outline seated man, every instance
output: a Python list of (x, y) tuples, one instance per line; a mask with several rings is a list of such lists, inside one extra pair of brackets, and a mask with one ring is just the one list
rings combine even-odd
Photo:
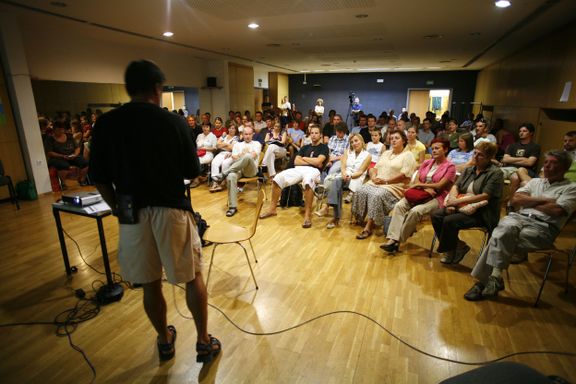
[(472, 272), (477, 281), (474, 285), (464, 296), (466, 300), (475, 301), (497, 296), (498, 292), (504, 289), (504, 282), (501, 276), (502, 270), (507, 268), (513, 255), (518, 251), (523, 252), (552, 247), (555, 239), (569, 217), (576, 208), (576, 185), (563, 177), (572, 164), (571, 156), (567, 152), (554, 150), (547, 153), (543, 169), (545, 177), (532, 179), (525, 186), (520, 188), (511, 199), (511, 205), (520, 210), (511, 213), (502, 219), (494, 230), (491, 238), (487, 247), (478, 260)]
[(519, 141), (508, 146), (500, 164), (505, 180), (510, 180), (510, 194), (513, 195), (520, 185), (521, 181), (523, 181), (517, 172), (521, 167), (526, 169), (529, 177), (532, 178), (536, 176), (536, 167), (540, 153), (540, 145), (533, 142), (533, 138), (535, 129), (534, 125), (530, 123), (522, 123), (518, 129)]
[(316, 184), (320, 178), (320, 174), (329, 155), (329, 150), (327, 146), (321, 142), (322, 138), (319, 126), (314, 126), (310, 128), (310, 137), (312, 144), (303, 146), (298, 153), (294, 161), (295, 168), (287, 169), (277, 174), (273, 180), (272, 191), (272, 195), (268, 211), (260, 215), (261, 220), (262, 219), (277, 215), (276, 208), (283, 188), (302, 182), (304, 189), (305, 211), (305, 216), (302, 228), (311, 228), (311, 212), (313, 200), (313, 192)]
[(341, 169), (341, 159), (344, 153), (348, 147), (349, 143), (348, 135), (346, 134), (347, 130), (347, 127), (345, 123), (342, 122), (337, 124), (335, 128), (336, 134), (329, 139), (328, 146), (330, 152), (329, 159), (327, 166), (329, 169), (329, 174), (336, 174), (340, 173)]
[(237, 186), (238, 179), (241, 177), (252, 177), (256, 176), (258, 169), (258, 159), (261, 152), (261, 144), (257, 141), (252, 141), (254, 132), (252, 127), (247, 125), (244, 129), (242, 135), (243, 141), (237, 143), (233, 146), (232, 155), (233, 163), (227, 171), (223, 172), (219, 179), (226, 179), (228, 191), (228, 209), (225, 216), (232, 217), (237, 211), (237, 195), (238, 191)]

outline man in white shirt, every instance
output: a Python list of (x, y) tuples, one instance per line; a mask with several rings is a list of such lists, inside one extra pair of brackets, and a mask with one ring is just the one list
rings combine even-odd
[(497, 143), (497, 140), (495, 136), (489, 133), (488, 125), (486, 121), (482, 119), (480, 120), (479, 120), (475, 123), (476, 139), (474, 142), (474, 146), (475, 146), (481, 142), (486, 141), (494, 143)]
[(261, 111), (257, 111), (255, 114), (255, 119), (253, 123), (255, 131), (255, 133), (258, 133), (267, 126), (265, 121), (263, 120), (263, 116)]
[(248, 125), (244, 127), (242, 135), (243, 141), (236, 143), (233, 148), (231, 157), (234, 161), (228, 170), (217, 179), (221, 180), (225, 178), (227, 183), (228, 191), (228, 209), (225, 216), (231, 217), (237, 213), (237, 195), (238, 191), (237, 186), (238, 179), (242, 177), (252, 177), (256, 176), (258, 169), (258, 159), (262, 148), (260, 142), (252, 140), (254, 132), (252, 127)]

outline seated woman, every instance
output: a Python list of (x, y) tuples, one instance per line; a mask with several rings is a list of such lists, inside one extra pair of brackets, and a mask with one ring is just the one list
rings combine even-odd
[(411, 152), (404, 150), (407, 143), (407, 139), (405, 133), (401, 131), (396, 131), (390, 135), (391, 149), (384, 152), (375, 166), (369, 170), (370, 181), (362, 185), (355, 194), (353, 201), (352, 213), (358, 223), (362, 223), (367, 216), (367, 220), (364, 229), (355, 238), (360, 239), (366, 239), (371, 235), (375, 225), (382, 226), (385, 218), (397, 202), (402, 198), (408, 182), (416, 167), (416, 163)]
[(503, 187), (503, 172), (491, 162), (498, 150), (496, 143), (482, 142), (476, 145), (474, 152), (474, 166), (466, 168), (449, 192), (445, 202), (445, 207), (434, 211), (431, 217), (434, 230), (439, 242), (437, 252), (446, 254), (440, 261), (445, 264), (458, 264), (471, 248), (458, 238), (458, 230), (475, 227), (484, 227), (490, 232), (498, 224), (500, 213), (500, 203)]
[(221, 179), (222, 173), (228, 170), (233, 162), (231, 155), (234, 144), (239, 141), (239, 137), (237, 133), (237, 128), (232, 122), (228, 127), (227, 131), (221, 135), (217, 142), (217, 148), (220, 152), (215, 156), (211, 163), (211, 177), (213, 181), (209, 192), (214, 192), (221, 191), (223, 188), (221, 184), (217, 180)]
[(380, 247), (390, 253), (398, 251), (399, 244), (405, 242), (416, 230), (417, 225), (423, 217), (438, 208), (444, 206), (444, 200), (455, 179), (455, 166), (445, 158), (451, 144), (448, 140), (437, 138), (431, 141), (432, 159), (426, 160), (419, 169), (416, 180), (410, 187), (417, 190), (413, 196), (406, 193), (404, 197), (395, 205), (387, 235), (389, 241)]
[(214, 154), (217, 150), (217, 140), (216, 136), (212, 133), (210, 125), (202, 125), (202, 133), (198, 135), (196, 139), (197, 151), (200, 163), (202, 165), (211, 163), (214, 157)]
[(225, 127), (221, 118), (220, 117), (216, 117), (214, 121), (214, 127), (212, 128), (212, 132), (218, 139), (224, 134), (227, 132), (227, 128)]
[(275, 160), (286, 156), (287, 151), (286, 146), (288, 139), (288, 135), (284, 132), (282, 132), (280, 123), (275, 123), (272, 131), (267, 133), (265, 137), (265, 143), (267, 146), (262, 162), (263, 166), (265, 166), (267, 170), (269, 179), (272, 179), (276, 175), (275, 164)]
[(363, 184), (371, 158), (370, 154), (365, 149), (364, 140), (360, 134), (352, 134), (349, 139), (350, 147), (344, 153), (341, 159), (341, 173), (328, 175), (324, 181), (324, 185), (327, 192), (327, 203), (334, 208), (334, 219), (327, 224), (327, 228), (331, 229), (338, 225), (341, 216), (342, 198), (342, 194), (343, 188), (347, 186), (352, 193), (358, 190)]
[(474, 150), (473, 143), (473, 138), (472, 134), (468, 133), (464, 133), (459, 136), (458, 143), (458, 148), (451, 151), (448, 155), (447, 159), (451, 162), (456, 166), (456, 173), (461, 174), (463, 170), (473, 165), (473, 154)]
[(79, 167), (80, 171), (78, 178), (78, 182), (83, 186), (86, 182), (86, 177), (88, 170), (88, 161), (83, 158), (80, 154), (81, 150), (80, 146), (74, 139), (72, 135), (66, 133), (66, 123), (63, 121), (56, 121), (54, 124), (54, 131), (53, 135), (47, 136), (44, 142), (45, 150), (47, 158), (48, 166), (56, 168), (58, 176), (61, 180), (65, 179), (71, 166)]
[(412, 126), (412, 127), (408, 128), (406, 133), (408, 142), (405, 150), (412, 154), (417, 164), (417, 167), (421, 165), (425, 158), (426, 147), (423, 143), (418, 140), (418, 133), (416, 127)]

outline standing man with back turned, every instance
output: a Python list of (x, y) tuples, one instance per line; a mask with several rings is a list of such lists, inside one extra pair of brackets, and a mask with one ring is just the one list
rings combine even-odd
[(144, 309), (157, 334), (157, 344), (160, 360), (171, 360), (175, 353), (176, 329), (171, 325), (167, 325), (166, 304), (162, 291), (162, 268), (166, 273), (167, 279), (171, 284), (186, 283), (186, 303), (193, 316), (197, 331), (197, 362), (210, 362), (221, 350), (220, 341), (208, 334), (207, 292), (202, 275), (201, 242), (193, 217), (191, 204), (185, 195), (184, 178), (193, 179), (201, 173), (195, 145), (185, 120), (159, 107), (165, 76), (153, 62), (143, 60), (130, 63), (125, 72), (126, 89), (132, 101), (101, 116), (94, 127), (90, 165), (92, 176), (98, 189), (119, 220), (119, 237), (118, 258), (123, 275), (128, 281), (142, 284)]

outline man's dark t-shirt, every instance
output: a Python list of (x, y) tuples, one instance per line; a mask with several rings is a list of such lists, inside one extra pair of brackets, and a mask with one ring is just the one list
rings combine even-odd
[[(506, 150), (506, 154), (512, 157), (522, 157), (526, 158), (533, 157), (539, 158), (541, 151), (540, 145), (533, 142), (531, 142), (524, 144), (517, 142), (509, 145)], [(537, 164), (527, 169), (532, 172), (534, 176), (535, 175)]]
[(330, 123), (326, 123), (323, 128), (322, 132), (322, 136), (325, 137), (331, 137), (335, 135), (335, 129), (334, 125)]
[[(324, 155), (326, 157), (326, 161), (328, 160), (329, 156), (329, 149), (327, 145), (322, 143), (316, 146), (311, 145), (311, 144), (303, 146), (298, 153), (299, 156), (304, 157), (318, 158), (320, 155)], [(323, 169), (323, 166), (322, 168), (319, 169)]]
[(97, 121), (92, 134), (90, 172), (93, 181), (97, 183), (113, 183), (118, 194), (132, 195), (136, 208), (149, 206), (174, 208), (191, 210), (191, 202), (185, 195), (184, 179), (193, 179), (199, 175), (200, 167), (191, 130), (184, 119), (180, 116), (164, 110), (155, 104), (131, 102), (102, 115)]

